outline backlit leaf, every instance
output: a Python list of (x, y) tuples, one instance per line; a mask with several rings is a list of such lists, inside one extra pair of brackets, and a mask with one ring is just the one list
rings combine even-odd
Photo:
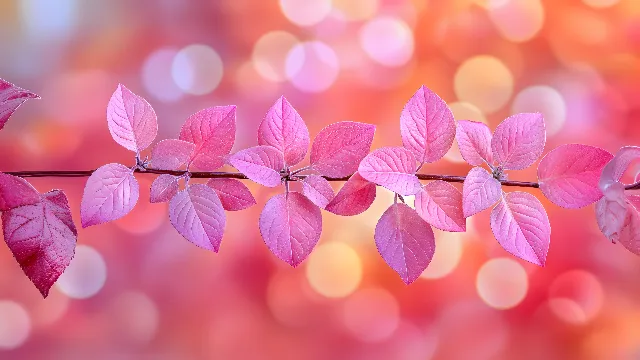
[(313, 169), (317, 171), (322, 175), (336, 178), (345, 177), (350, 175), (357, 171), (359, 163), (369, 153), (375, 132), (375, 126), (362, 123), (345, 121), (332, 124), (321, 130), (314, 140), (311, 151), (310, 162)]
[(542, 154), (546, 140), (545, 124), (542, 113), (523, 113), (512, 115), (499, 124), (494, 133), (492, 141), (493, 160), (504, 169), (520, 170), (528, 167), (534, 163)]
[(463, 213), (465, 218), (469, 217), (490, 207), (496, 203), (500, 199), (501, 193), (501, 183), (484, 169), (479, 167), (473, 167), (470, 171), (464, 181), (463, 188)]
[(180, 132), (179, 139), (185, 141), (193, 143), (196, 147), (188, 164), (204, 171), (212, 171), (221, 167), (224, 163), (224, 157), (229, 154), (235, 141), (236, 127), (236, 106), (218, 106), (205, 109), (198, 112), (190, 116), (183, 125)]
[(384, 147), (376, 150), (365, 157), (359, 166), (358, 171), (362, 177), (369, 181), (373, 182), (401, 195), (413, 195), (420, 191), (421, 187), (421, 183), (415, 174), (416, 166), (416, 162), (412, 153), (407, 149), (400, 147)]
[(265, 117), (259, 126), (258, 133), (258, 143), (261, 145), (268, 145), (277, 149), (283, 153), (285, 162), (289, 167), (297, 164), (303, 160), (308, 150), (310, 140), (308, 128), (300, 116), (291, 104), (282, 95), (268, 111)]
[(360, 214), (369, 208), (375, 199), (376, 195), (376, 185), (373, 183), (366, 180), (356, 171), (343, 186), (333, 199), (326, 205), (325, 210), (341, 216), (352, 216)]
[(227, 160), (229, 164), (233, 166), (249, 178), (255, 182), (268, 187), (274, 187), (281, 184), (281, 176), (280, 171), (284, 169), (285, 165), (282, 153), (278, 150), (270, 146), (258, 146), (242, 150), (230, 156)]
[(462, 193), (456, 188), (448, 182), (439, 180), (431, 182), (422, 188), (422, 190), (416, 195), (415, 202), (415, 209), (420, 216), (431, 225), (441, 230), (455, 232), (462, 232), (466, 231), (466, 220), (463, 214), (462, 205)]
[(109, 130), (114, 140), (119, 144), (129, 150), (135, 152), (139, 152), (147, 148), (153, 141), (157, 134), (158, 128), (157, 117), (154, 110), (146, 100), (132, 92), (120, 83), (112, 96), (107, 107), (107, 118)]
[(247, 186), (237, 179), (218, 178), (214, 178), (207, 181), (207, 186), (211, 187), (217, 194), (221, 202), (224, 209), (228, 211), (237, 211), (245, 209), (256, 204), (256, 201)]
[(39, 99), (39, 96), (29, 91), (16, 86), (0, 78), (0, 130), (2, 129), (11, 116), (23, 103), (29, 99)]

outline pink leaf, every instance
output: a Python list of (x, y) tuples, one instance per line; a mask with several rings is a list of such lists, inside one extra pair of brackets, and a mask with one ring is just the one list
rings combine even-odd
[(537, 265), (544, 266), (550, 242), (551, 226), (543, 206), (535, 196), (524, 192), (512, 192), (505, 195), (491, 213), (491, 228), (495, 237), (503, 248), (510, 253), (522, 259)]
[(227, 161), (233, 166), (249, 178), (255, 182), (268, 187), (274, 187), (281, 184), (281, 176), (280, 171), (284, 169), (285, 165), (282, 153), (278, 150), (270, 146), (258, 146), (242, 150), (230, 156)]
[(157, 117), (154, 110), (146, 100), (132, 92), (120, 83), (113, 94), (107, 106), (107, 117), (109, 130), (114, 140), (119, 144), (127, 149), (138, 153), (148, 147), (152, 143), (156, 136), (158, 130)]
[(602, 233), (612, 242), (617, 242), (624, 226), (627, 218), (629, 208), (624, 191), (624, 185), (618, 182), (614, 182), (604, 190), (604, 196), (596, 203), (595, 210), (597, 223)]
[(303, 180), (302, 185), (302, 194), (306, 197), (312, 202), (319, 207), (324, 209), (333, 199), (335, 195), (333, 189), (328, 181), (324, 178), (320, 176), (316, 175), (309, 175)]
[(325, 210), (341, 216), (352, 216), (360, 214), (369, 208), (375, 199), (376, 195), (376, 185), (373, 183), (366, 180), (356, 171), (343, 186), (336, 196), (325, 206)]
[(401, 195), (413, 195), (420, 191), (421, 187), (421, 183), (415, 174), (416, 164), (413, 154), (407, 149), (400, 147), (387, 147), (378, 149), (366, 156), (359, 165), (358, 171), (362, 177), (369, 181), (373, 182)]
[(214, 178), (207, 181), (207, 186), (211, 187), (217, 194), (221, 202), (224, 209), (228, 211), (237, 211), (245, 209), (256, 204), (256, 201), (248, 188), (241, 181), (234, 179), (218, 178)]
[(614, 157), (609, 152), (596, 147), (578, 144), (567, 144), (559, 147), (548, 153), (541, 161), (538, 167), (538, 177), (541, 190), (546, 197), (557, 205), (573, 209), (583, 207), (597, 201), (602, 197), (602, 191), (597, 187), (603, 167)]
[(215, 191), (209, 187), (203, 184), (194, 184), (188, 186), (186, 189), (179, 192), (171, 199), (169, 206), (169, 215), (170, 221), (174, 228), (186, 239), (199, 247), (216, 252), (218, 252), (225, 228), (226, 218), (223, 207)]
[(624, 226), (620, 232), (619, 241), (624, 247), (636, 255), (640, 255), (640, 196), (636, 195), (627, 196), (628, 204), (628, 211)]
[(29, 99), (39, 99), (39, 96), (27, 90), (18, 87), (0, 78), (0, 131), (12, 115), (17, 109), (20, 106)]
[(6, 243), (24, 272), (38, 289), (45, 299), (51, 287), (71, 262), (74, 255), (77, 237), (77, 231), (72, 219), (71, 212), (65, 194), (59, 190), (53, 190), (41, 196), (41, 200), (34, 204), (22, 206), (2, 213), (3, 230)]
[(401, 114), (400, 123), (403, 146), (414, 154), (417, 161), (421, 163), (433, 163), (443, 157), (452, 145), (456, 132), (456, 128), (453, 114), (445, 102), (436, 94), (423, 85), (411, 98), (405, 106)]
[(403, 281), (408, 285), (416, 280), (429, 264), (435, 252), (435, 243), (434, 234), (429, 224), (420, 217), (415, 211), (405, 204), (394, 204), (388, 208), (377, 223), (374, 236), (377, 248), (382, 257), (389, 266), (398, 273)]
[(452, 185), (443, 181), (439, 180), (431, 182), (422, 188), (422, 190), (416, 195), (415, 202), (415, 208), (418, 214), (426, 221), (433, 226), (444, 231), (458, 232), (462, 232), (466, 231), (466, 220), (463, 214), (462, 205), (462, 193)]
[(350, 175), (357, 171), (359, 163), (369, 153), (375, 132), (375, 126), (362, 123), (345, 121), (332, 124), (324, 128), (316, 137), (312, 146), (310, 160), (312, 167), (322, 175), (335, 178), (345, 177)]
[(161, 174), (155, 179), (151, 185), (150, 192), (150, 202), (155, 203), (168, 202), (177, 193), (179, 189), (179, 185), (178, 183), (179, 177), (167, 174)]
[(224, 156), (230, 153), (235, 141), (236, 125), (236, 106), (218, 106), (202, 110), (192, 115), (186, 120), (181, 129), (179, 139), (185, 141), (195, 144), (196, 146), (189, 163), (204, 171), (212, 171), (217, 169), (224, 164)]
[(40, 195), (36, 189), (24, 179), (22, 178), (6, 174), (0, 173), (0, 211), (6, 211), (20, 206), (36, 204), (40, 201)]
[(479, 167), (474, 167), (469, 172), (463, 184), (463, 213), (465, 218), (480, 212), (492, 206), (500, 199), (501, 193), (501, 183), (484, 169)]
[(269, 250), (282, 260), (295, 267), (307, 258), (319, 240), (322, 228), (322, 217), (319, 208), (301, 194), (297, 192), (290, 192), (286, 194), (278, 194), (268, 200), (260, 216), (259, 225), (261, 234)]
[(491, 143), (493, 154), (493, 160), (504, 169), (520, 170), (528, 167), (534, 163), (541, 155), (544, 149), (546, 138), (545, 126), (543, 115), (539, 113), (523, 113), (513, 115), (504, 120), (496, 129)]
[(167, 139), (159, 142), (153, 149), (151, 155), (151, 163), (154, 168), (165, 170), (176, 170), (189, 161), (196, 147), (193, 143), (175, 139)]
[(268, 111), (265, 117), (259, 126), (258, 135), (258, 143), (261, 145), (269, 145), (281, 151), (284, 155), (285, 162), (289, 167), (297, 164), (303, 160), (307, 152), (309, 145), (309, 132), (307, 126), (292, 105), (282, 95)]
[(138, 183), (133, 175), (133, 171), (125, 166), (117, 163), (111, 163), (98, 168), (89, 178), (85, 187), (81, 203), (81, 220), (83, 228), (90, 226), (112, 221), (120, 218), (126, 215), (134, 208), (139, 196), (139, 187)]
[(489, 164), (493, 163), (491, 146), (492, 136), (490, 129), (483, 123), (465, 120), (460, 120), (457, 124), (456, 138), (460, 152), (465, 161), (471, 165), (477, 166), (482, 165), (483, 162)]
[(604, 192), (607, 186), (619, 181), (631, 163), (636, 160), (640, 159), (640, 147), (630, 146), (625, 146), (620, 149), (609, 163), (603, 168), (599, 184), (600, 189)]

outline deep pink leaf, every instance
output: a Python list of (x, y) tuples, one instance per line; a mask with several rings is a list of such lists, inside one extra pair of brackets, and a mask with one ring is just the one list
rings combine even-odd
[(360, 214), (369, 208), (375, 199), (376, 195), (376, 185), (373, 183), (366, 180), (356, 171), (349, 179), (330, 203), (324, 209), (335, 214), (345, 216), (352, 216)]
[(261, 145), (269, 145), (281, 151), (284, 155), (285, 162), (289, 167), (297, 164), (303, 160), (308, 150), (310, 140), (308, 128), (300, 116), (291, 104), (282, 95), (268, 111), (265, 117), (259, 126), (258, 133), (258, 143)]
[(423, 85), (409, 100), (402, 111), (400, 121), (402, 141), (404, 146), (414, 154), (417, 161), (421, 163), (429, 163), (437, 161), (445, 155), (452, 145), (456, 132), (456, 128), (453, 114), (445, 102), (436, 94)]
[(544, 266), (550, 242), (551, 226), (544, 207), (536, 197), (528, 193), (522, 192), (511, 192), (501, 197), (501, 200), (491, 213), (491, 228), (495, 237), (503, 248), (510, 253), (522, 259), (537, 265)]
[(359, 165), (358, 171), (362, 177), (369, 181), (373, 182), (401, 195), (413, 195), (420, 191), (421, 187), (421, 183), (415, 174), (416, 164), (415, 158), (409, 150), (401, 147), (387, 147), (378, 149), (366, 156)]
[(627, 146), (621, 148), (607, 165), (603, 168), (599, 184), (600, 189), (604, 192), (606, 187), (620, 180), (632, 162), (640, 159), (640, 147), (632, 146)]
[(280, 171), (284, 169), (285, 165), (282, 153), (278, 150), (270, 146), (258, 146), (242, 150), (230, 156), (227, 161), (233, 166), (249, 178), (255, 182), (268, 187), (274, 187), (281, 184), (281, 176)]
[(483, 163), (491, 164), (493, 161), (491, 145), (492, 137), (490, 129), (483, 123), (465, 120), (459, 120), (457, 124), (456, 138), (460, 152), (464, 160), (471, 165), (477, 166)]
[(394, 204), (387, 209), (377, 223), (374, 236), (377, 248), (382, 257), (391, 268), (397, 272), (405, 283), (409, 284), (416, 280), (429, 264), (435, 252), (435, 243), (434, 234), (429, 224), (420, 217), (415, 211), (405, 204)]
[(302, 194), (306, 197), (312, 202), (319, 207), (324, 209), (333, 199), (335, 195), (333, 189), (328, 181), (324, 178), (320, 176), (316, 175), (309, 175), (303, 180), (302, 185)]
[(169, 214), (170, 222), (177, 231), (190, 242), (202, 248), (218, 252), (225, 228), (226, 220), (226, 216), (222, 205), (215, 191), (209, 187), (203, 184), (194, 184), (188, 186), (186, 189), (179, 192), (171, 199), (169, 206)]
[(154, 110), (146, 100), (132, 92), (120, 83), (113, 94), (107, 106), (107, 117), (109, 130), (114, 140), (119, 144), (127, 149), (138, 153), (150, 146), (157, 134), (158, 128), (157, 117)]
[(624, 226), (627, 218), (629, 208), (624, 191), (624, 185), (618, 182), (614, 182), (604, 190), (604, 196), (596, 203), (595, 210), (597, 223), (602, 233), (612, 242), (617, 242)]
[(463, 213), (465, 218), (469, 217), (490, 207), (496, 203), (500, 199), (501, 193), (501, 186), (500, 182), (484, 169), (479, 167), (474, 167), (469, 172), (463, 184)]
[(300, 193), (296, 192), (290, 192), (286, 194), (277, 194), (266, 203), (259, 220), (259, 226), (261, 234), (269, 250), (282, 260), (295, 267), (307, 258), (319, 240), (322, 228), (322, 218), (320, 209)]
[(422, 190), (416, 195), (415, 202), (415, 208), (418, 214), (426, 221), (433, 226), (444, 231), (458, 232), (462, 232), (466, 231), (466, 220), (463, 214), (462, 205), (462, 193), (450, 183), (439, 180), (431, 182), (422, 188)]
[(322, 175), (336, 178), (348, 176), (357, 171), (359, 164), (365, 156), (369, 153), (375, 132), (375, 125), (345, 121), (332, 124), (321, 130), (314, 140), (311, 151), (310, 162), (313, 168)]
[(189, 142), (176, 139), (168, 139), (160, 141), (153, 149), (151, 156), (151, 164), (154, 168), (166, 170), (176, 170), (189, 161), (196, 148), (195, 144)]
[(17, 109), (22, 104), (29, 99), (39, 99), (39, 96), (27, 90), (18, 87), (0, 78), (0, 130), (2, 129), (10, 117)]
[(85, 187), (81, 203), (81, 220), (83, 228), (119, 219), (129, 213), (134, 207), (137, 202), (139, 195), (139, 187), (138, 183), (133, 175), (133, 171), (125, 166), (117, 163), (111, 163), (98, 168), (89, 178)]
[(220, 106), (208, 108), (200, 111), (192, 115), (186, 120), (181, 129), (179, 139), (188, 142), (194, 143), (196, 146), (191, 158), (190, 163), (199, 169), (205, 171), (212, 171), (217, 169), (224, 164), (224, 157), (229, 154), (235, 141), (236, 125), (236, 106)]
[(559, 147), (548, 153), (541, 161), (538, 167), (538, 177), (541, 190), (546, 197), (557, 205), (567, 208), (579, 208), (594, 203), (602, 197), (602, 193), (598, 186), (601, 173), (605, 166), (614, 156), (605, 150), (592, 146), (577, 144), (567, 144)]
[(34, 204), (19, 207), (2, 213), (2, 218), (4, 238), (9, 248), (25, 273), (46, 299), (51, 287), (71, 262), (74, 255), (77, 237), (77, 232), (65, 194), (59, 190), (53, 190), (41, 196), (41, 200)]
[(542, 113), (523, 113), (513, 115), (504, 120), (496, 129), (493, 136), (492, 141), (493, 160), (500, 166), (505, 169), (519, 170), (527, 168), (535, 162), (542, 154), (546, 140), (546, 135), (544, 119)]
[(40, 195), (36, 189), (24, 179), (22, 178), (2, 173), (0, 173), (0, 211), (4, 211), (21, 206), (35, 204), (40, 201)]
[(178, 191), (179, 189), (179, 182), (178, 184), (179, 177), (167, 174), (161, 174), (155, 179), (151, 185), (150, 192), (150, 202), (154, 203), (169, 202)]
[(636, 195), (627, 195), (628, 207), (628, 211), (624, 226), (620, 232), (619, 241), (624, 247), (636, 255), (640, 255), (640, 196)]
[(247, 186), (237, 179), (214, 178), (207, 181), (207, 186), (211, 187), (217, 194), (221, 202), (224, 209), (228, 211), (237, 211), (245, 209), (256, 204), (256, 201)]

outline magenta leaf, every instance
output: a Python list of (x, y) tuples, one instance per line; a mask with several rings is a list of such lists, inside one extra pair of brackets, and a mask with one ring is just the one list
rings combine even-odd
[(335, 178), (345, 177), (350, 175), (357, 171), (359, 164), (365, 156), (369, 153), (375, 132), (375, 125), (345, 121), (329, 125), (319, 132), (314, 140), (311, 151), (310, 162), (311, 166), (322, 175)]
[(189, 142), (176, 139), (166, 139), (157, 143), (153, 149), (151, 155), (151, 163), (154, 168), (165, 170), (176, 170), (189, 161), (196, 148), (195, 144)]
[(295, 267), (307, 258), (319, 240), (322, 228), (322, 218), (320, 209), (300, 193), (296, 192), (290, 192), (286, 194), (278, 194), (269, 199), (260, 215), (259, 226), (261, 234), (269, 250), (282, 260)]
[(538, 167), (538, 177), (541, 190), (546, 197), (558, 206), (574, 209), (584, 207), (597, 201), (603, 196), (598, 184), (604, 167), (614, 156), (605, 150), (592, 146), (577, 144), (567, 144), (559, 147), (548, 153), (541, 161)]
[(484, 169), (479, 167), (473, 167), (470, 171), (464, 181), (463, 188), (463, 213), (465, 218), (469, 217), (486, 209), (492, 206), (500, 199), (501, 193), (501, 183)]
[(312, 202), (319, 207), (323, 209), (330, 203), (333, 199), (335, 195), (333, 189), (328, 181), (324, 178), (320, 176), (316, 175), (309, 175), (303, 180), (302, 185), (302, 194), (306, 197)]
[(212, 178), (206, 184), (216, 192), (221, 202), (224, 209), (228, 211), (237, 211), (245, 209), (256, 204), (256, 201), (247, 186), (237, 179), (217, 178)]
[(451, 184), (444, 181), (439, 180), (431, 182), (422, 188), (422, 190), (417, 194), (415, 200), (415, 209), (420, 216), (431, 225), (441, 230), (455, 232), (462, 232), (466, 231), (466, 220), (463, 214), (462, 205), (462, 201), (463, 197), (461, 192)]
[(501, 202), (492, 210), (490, 221), (493, 234), (503, 248), (510, 253), (522, 259), (537, 265), (544, 266), (550, 242), (551, 226), (543, 206), (535, 196), (524, 192), (511, 192), (501, 197)]
[(40, 196), (41, 200), (34, 204), (18, 207), (2, 213), (2, 218), (4, 238), (9, 248), (27, 276), (39, 290), (42, 296), (46, 298), (51, 287), (71, 262), (74, 255), (77, 237), (77, 232), (65, 194), (60, 190), (54, 190)]
[(625, 194), (624, 185), (618, 182), (614, 182), (608, 186), (603, 192), (604, 196), (596, 203), (595, 210), (597, 223), (602, 233), (612, 242), (617, 242), (627, 219), (629, 208)]
[(636, 195), (627, 195), (628, 205), (628, 211), (624, 226), (620, 232), (619, 241), (624, 247), (636, 255), (640, 255), (640, 196)]
[(117, 163), (111, 163), (98, 168), (89, 178), (85, 187), (81, 203), (81, 220), (83, 228), (90, 226), (112, 221), (121, 218), (130, 212), (134, 207), (137, 202), (139, 195), (139, 187), (138, 183), (133, 175), (133, 171), (125, 166)]
[(107, 118), (109, 130), (114, 140), (119, 144), (129, 150), (138, 153), (150, 146), (157, 134), (158, 128), (157, 117), (154, 110), (146, 100), (132, 92), (120, 83), (112, 96), (107, 107)]
[(303, 160), (308, 150), (310, 140), (308, 128), (300, 116), (291, 104), (282, 95), (269, 110), (259, 126), (258, 133), (258, 143), (261, 145), (268, 145), (277, 149), (283, 153), (285, 162), (289, 167), (297, 164)]
[(0, 131), (12, 115), (23, 103), (29, 99), (39, 99), (39, 96), (29, 91), (16, 86), (0, 78)]
[(519, 170), (527, 168), (535, 162), (542, 154), (546, 140), (545, 124), (542, 113), (522, 113), (513, 115), (507, 118), (499, 124), (495, 131), (491, 142), (493, 154), (493, 160), (504, 169)]
[(401, 147), (384, 147), (376, 150), (365, 157), (359, 165), (358, 171), (362, 177), (369, 181), (373, 182), (401, 195), (413, 195), (420, 191), (421, 187), (421, 183), (415, 174), (416, 164), (415, 158), (409, 150)]
[(620, 149), (609, 163), (603, 168), (599, 184), (600, 189), (604, 192), (608, 186), (620, 180), (632, 162), (636, 160), (640, 159), (640, 147), (630, 146), (625, 146)]
[(435, 252), (435, 240), (433, 231), (427, 222), (420, 217), (415, 211), (405, 204), (393, 204), (384, 213), (377, 223), (374, 236), (377, 248), (382, 257), (389, 266), (398, 273), (403, 281), (408, 285), (416, 280), (429, 264)]
[(376, 195), (376, 185), (373, 183), (366, 180), (356, 171), (343, 186), (336, 196), (325, 206), (325, 210), (341, 216), (353, 216), (362, 213), (370, 207), (375, 199)]
[(0, 173), (0, 211), (6, 211), (20, 206), (36, 204), (40, 201), (40, 195), (36, 189), (24, 179), (22, 178), (2, 173)]
[(150, 202), (155, 203), (168, 202), (177, 193), (179, 189), (179, 185), (178, 183), (179, 177), (167, 174), (161, 174), (155, 179), (151, 185), (150, 192)]
[(274, 187), (281, 184), (281, 175), (280, 171), (284, 169), (285, 165), (282, 153), (278, 150), (270, 146), (257, 146), (242, 150), (230, 156), (227, 160), (229, 164), (233, 166), (249, 178), (255, 182), (268, 187)]
[(429, 163), (437, 161), (445, 155), (452, 145), (456, 132), (456, 128), (453, 114), (445, 102), (436, 94), (423, 85), (409, 100), (402, 111), (400, 121), (402, 142), (404, 146), (414, 154), (417, 161), (421, 163)]
[(188, 164), (193, 165), (203, 171), (212, 171), (217, 169), (224, 164), (224, 157), (229, 154), (235, 141), (236, 125), (236, 106), (220, 106), (208, 108), (200, 111), (192, 115), (186, 120), (181, 129), (179, 139), (185, 141), (193, 143), (196, 147)]
[(489, 164), (493, 163), (491, 144), (492, 140), (492, 135), (490, 129), (483, 123), (465, 120), (459, 120), (457, 124), (456, 138), (460, 152), (464, 160), (471, 165), (477, 166), (482, 165), (483, 162)]
[(215, 191), (209, 187), (203, 184), (194, 184), (188, 186), (186, 189), (179, 192), (171, 199), (169, 206), (169, 213), (170, 221), (174, 228), (186, 239), (199, 247), (216, 252), (218, 252), (225, 228), (226, 220), (226, 216), (222, 205)]

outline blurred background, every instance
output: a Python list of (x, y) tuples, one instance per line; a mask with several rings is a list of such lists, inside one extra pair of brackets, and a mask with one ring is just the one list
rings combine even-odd
[[(591, 144), (615, 152), (621, 145), (640, 144), (640, 4), (638, 0), (241, 0), (158, 1), (0, 0), (0, 77), (40, 94), (42, 99), (24, 104), (0, 134), (0, 167), (3, 171), (92, 169), (109, 162), (133, 164), (133, 155), (112, 141), (106, 126), (106, 104), (119, 82), (150, 101), (159, 116), (159, 139), (174, 138), (187, 115), (214, 105), (238, 104), (238, 130), (234, 151), (256, 144), (257, 125), (277, 97), (285, 95), (306, 121), (313, 136), (326, 125), (343, 119), (377, 124), (374, 147), (400, 145), (399, 116), (405, 102), (423, 83), (448, 102), (457, 118), (483, 121), (493, 128), (511, 113), (539, 111), (545, 114), (548, 135), (545, 153), (563, 143)], [(134, 211), (120, 221), (79, 231), (76, 257), (44, 301), (5, 247), (0, 245), (0, 359), (640, 359), (640, 259), (604, 238), (598, 231), (592, 206), (572, 211), (558, 208), (533, 190), (547, 208), (553, 229), (547, 267), (539, 268), (511, 257), (495, 241), (489, 227), (489, 210), (469, 219), (466, 234), (436, 232), (437, 255), (419, 280), (407, 287), (379, 256), (372, 238), (376, 221), (393, 200), (381, 187), (372, 209), (349, 219), (323, 212), (324, 230), (318, 246), (308, 260), (295, 270), (276, 259), (263, 244), (256, 224), (262, 207), (275, 190), (248, 184), (259, 204), (245, 211), (227, 213), (227, 228), (219, 255), (188, 244), (169, 224), (166, 205), (147, 202), (152, 176), (140, 174), (141, 197)], [(79, 226), (79, 206), (85, 179), (34, 179), (32, 183), (42, 192), (61, 187), (68, 194), (75, 221)], [(425, 173), (464, 175), (470, 170), (454, 147), (443, 160), (423, 167)], [(536, 181), (535, 167), (509, 173), (510, 179)]]

